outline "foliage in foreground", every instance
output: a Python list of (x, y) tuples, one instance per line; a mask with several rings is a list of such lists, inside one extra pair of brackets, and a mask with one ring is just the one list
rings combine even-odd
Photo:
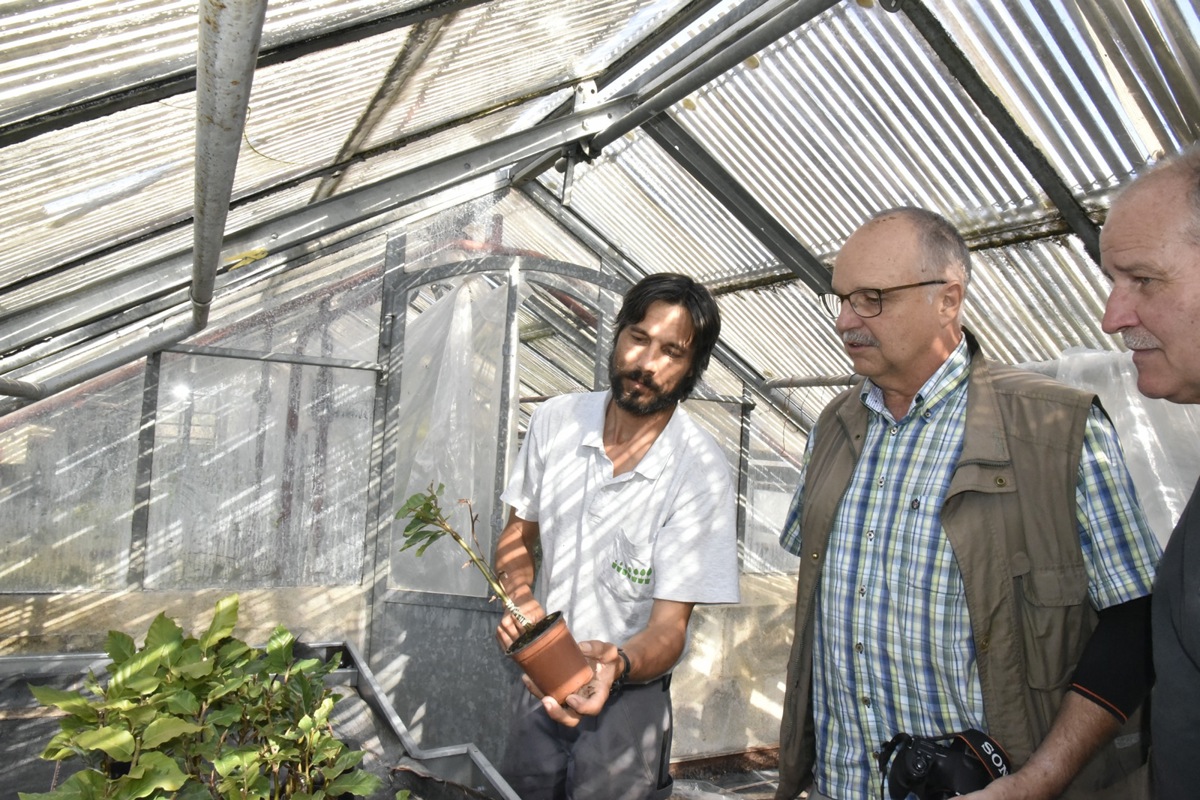
[(45, 686), (30, 686), (37, 700), (64, 713), (60, 729), (41, 754), (47, 760), (82, 759), (87, 766), (49, 793), (20, 793), (21, 800), (135, 800), (161, 798), (176, 800), (321, 800), (347, 794), (366, 796), (380, 789), (380, 777), (357, 768), (365, 753), (350, 749), (335, 737), (329, 717), (339, 697), (326, 686), (324, 677), (340, 664), (340, 653), (327, 661), (294, 656), (295, 638), (282, 626), (275, 628), (265, 649), (252, 648), (232, 635), (238, 616), (237, 594), (218, 601), (210, 627), (198, 639), (185, 635), (181, 627), (162, 613), (151, 623), (140, 649), (130, 635), (111, 630), (104, 650), (111, 659), (105, 681), (90, 672), (81, 691), (67, 691)]

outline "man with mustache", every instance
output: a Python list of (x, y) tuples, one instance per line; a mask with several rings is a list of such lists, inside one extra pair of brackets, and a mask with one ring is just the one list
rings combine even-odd
[(951, 223), (930, 211), (907, 207), (880, 212), (851, 235), (836, 257), (831, 294), (821, 295), (861, 381), (827, 405), (809, 436), (803, 471), (780, 542), (801, 558), (781, 736), (779, 798), (794, 798), (812, 780), (809, 798), (864, 800), (881, 795), (881, 768), (875, 757), (898, 734), (937, 738), (970, 729), (981, 730), (1006, 750), (1014, 769), (969, 796), (978, 800), (1137, 797), (1146, 780), (1136, 713), (1150, 686), (1148, 596), (1160, 549), (1144, 520), (1114, 430), (1094, 396), (986, 358), (960, 320), (970, 276), (970, 253)]
[[(1142, 394), (1182, 404), (1200, 404), (1200, 145), (1194, 144), (1174, 158), (1161, 163), (1129, 185), (1114, 202), (1101, 232), (1101, 267), (1112, 286), (1102, 323), (1105, 332), (1119, 333), (1132, 353)], [(1165, 549), (1154, 584), (1152, 622), (1153, 660), (1157, 681), (1151, 700), (1151, 759), (1155, 796), (1161, 800), (1193, 800), (1200, 792), (1200, 782), (1192, 771), (1200, 745), (1200, 487), (1198, 483)]]
[[(703, 374), (720, 332), (719, 310), (709, 291), (685, 275), (662, 273), (645, 277), (627, 293), (617, 317), (607, 391), (569, 394), (547, 401), (535, 411), (503, 499), (511, 506), (511, 516), (498, 541), (496, 569), (510, 594), (532, 620), (542, 619), (548, 609), (562, 611), (595, 670), (596, 679), (561, 704), (540, 696), (528, 681), (520, 688), (501, 773), (523, 800), (570, 798), (574, 800), (666, 800), (672, 791), (669, 763), (671, 736), (670, 676), (685, 647), (690, 616), (695, 603), (731, 603), (739, 600), (734, 493), (728, 462), (719, 444), (680, 408)], [(509, 614), (496, 631), (506, 649), (521, 632)]]

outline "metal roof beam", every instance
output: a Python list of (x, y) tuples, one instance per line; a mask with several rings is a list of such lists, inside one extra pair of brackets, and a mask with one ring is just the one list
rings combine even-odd
[[(225, 236), (221, 250), (227, 254), (255, 252), (257, 260), (311, 242), (332, 231), (353, 225), (465, 182), (501, 170), (526, 157), (557, 150), (587, 136), (630, 108), (628, 101), (614, 101), (565, 118), (548, 122), (457, 154), (446, 157), (393, 177), (327, 199)], [(191, 249), (147, 263), (85, 293), (59, 295), (54, 302), (3, 319), (0, 328), (0, 354), (11, 352), (91, 321), (98, 316), (114, 313), (144, 301), (151, 286), (156, 295), (186, 284), (186, 271), (192, 260)]]
[(734, 67), (741, 62), (837, 4), (839, 0), (770, 0), (728, 26), (720, 26), (717, 34), (708, 39), (640, 87), (636, 95), (637, 105), (631, 112), (607, 127), (591, 141), (589, 148), (594, 154), (665, 110), (691, 93)]
[[(359, 153), (388, 111), (394, 106), (408, 84), (409, 79), (439, 41), (448, 22), (454, 18), (452, 14), (419, 22), (407, 39), (381, 82), (379, 87), (347, 137), (333, 163), (343, 164)], [(314, 192), (311, 202), (317, 202), (333, 195), (345, 174), (345, 170), (339, 170), (323, 177)]]
[(771, 214), (714, 158), (672, 118), (664, 114), (647, 121), (642, 127), (651, 138), (740, 222), (785, 266), (817, 293), (831, 291), (830, 271)]
[(1099, 264), (1099, 226), (1093, 221), (1046, 157), (984, 80), (938, 20), (920, 0), (893, 0), (882, 5), (889, 11), (902, 11), (942, 61), (967, 94), (991, 123), (1019, 160), (1031, 174), (1058, 210), (1072, 231), (1081, 239), (1085, 249), (1095, 262)]
[[(0, 148), (19, 143), (40, 135), (69, 127), (125, 110), (195, 91), (197, 83), (196, 69), (189, 70), (108, 93), (46, 113), (0, 127)], [(261, 51), (258, 57), (256, 69), (287, 62), (315, 53), (416, 24), (485, 3), (490, 0), (436, 0), (418, 7), (376, 18), (351, 24), (322, 34), (285, 43)]]

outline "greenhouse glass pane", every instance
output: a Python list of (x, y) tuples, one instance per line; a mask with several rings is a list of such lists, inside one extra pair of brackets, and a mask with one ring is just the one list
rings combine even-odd
[(154, 470), (147, 551), (146, 587), (153, 589), (359, 584), (363, 566), (375, 372), (217, 358), (167, 355), (163, 360), (155, 437)]
[(232, 293), (208, 330), (193, 340), (211, 345), (248, 350), (374, 362), (378, 354), (382, 288), (382, 277), (386, 238), (379, 236), (329, 251), (313, 261)]
[(0, 546), (5, 554), (0, 571), (0, 592), (38, 592), (82, 589), (117, 590), (125, 588), (129, 567), (139, 424), (142, 403), (144, 362), (139, 361), (97, 379), (0, 418), (0, 518)]
[(799, 481), (799, 467), (807, 437), (798, 427), (763, 402), (750, 413), (751, 438), (747, 493), (745, 500), (745, 528), (742, 553), (742, 573), (796, 572), (797, 558), (779, 546), (779, 538), (791, 500)]

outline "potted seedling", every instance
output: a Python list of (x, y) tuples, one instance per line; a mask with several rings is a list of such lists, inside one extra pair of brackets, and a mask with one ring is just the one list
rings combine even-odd
[(335, 736), (329, 717), (339, 697), (325, 684), (325, 677), (340, 664), (339, 652), (326, 660), (301, 655), (302, 648), (284, 626), (276, 627), (264, 649), (251, 647), (232, 635), (238, 612), (237, 594), (218, 601), (210, 627), (199, 637), (187, 636), (177, 623), (161, 613), (150, 625), (140, 648), (128, 634), (111, 630), (104, 649), (111, 660), (103, 679), (89, 671), (81, 690), (70, 691), (47, 686), (30, 686), (38, 701), (63, 713), (59, 730), (40, 757), (53, 761), (80, 758), (86, 766), (48, 793), (20, 793), (21, 800), (135, 800), (142, 798), (172, 798), (176, 800), (317, 800), (375, 793), (383, 779), (358, 767), (365, 753), (350, 749)]
[(413, 494), (397, 513), (397, 519), (407, 519), (401, 552), (415, 547), (419, 557), (433, 544), (447, 535), (467, 554), (469, 561), (483, 576), (491, 591), (523, 629), (522, 634), (506, 652), (523, 670), (542, 694), (553, 697), (560, 703), (570, 694), (583, 688), (593, 678), (593, 671), (571, 633), (561, 612), (553, 611), (535, 623), (531, 622), (514, 602), (488, 563), (481, 554), (475, 528), (477, 517), (467, 500), (459, 501), (467, 506), (470, 522), (469, 540), (449, 523), (440, 505), (440, 496), (444, 490), (444, 484), (434, 489), (431, 483), (429, 491)]

